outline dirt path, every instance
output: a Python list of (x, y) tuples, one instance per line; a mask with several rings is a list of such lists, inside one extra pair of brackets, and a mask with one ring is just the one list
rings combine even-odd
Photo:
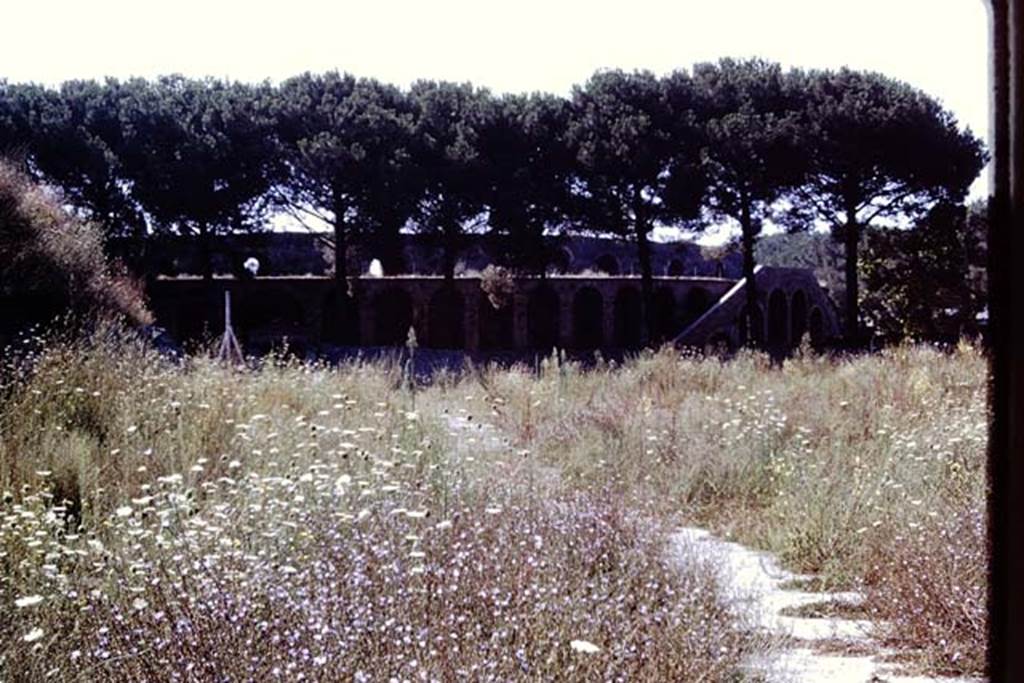
[[(689, 527), (672, 534), (670, 552), (680, 556), (697, 554), (710, 558), (719, 571), (722, 584), (731, 594), (734, 609), (749, 621), (751, 626), (778, 637), (783, 646), (748, 664), (752, 674), (771, 683), (981, 683), (983, 679), (922, 677), (899, 675), (895, 666), (883, 660), (890, 653), (872, 637), (872, 621), (857, 619), (791, 616), (794, 610), (818, 603), (846, 603), (856, 607), (864, 598), (854, 592), (832, 593), (810, 592), (788, 588), (795, 580), (811, 578), (794, 574), (781, 568), (775, 556), (717, 538), (705, 529)], [(493, 425), (470, 416), (465, 410), (458, 409), (444, 416), (457, 453), (466, 454), (481, 450), (498, 451), (508, 448), (508, 443)]]
[(856, 593), (825, 593), (786, 589), (786, 585), (803, 578), (781, 568), (774, 556), (722, 540), (699, 528), (684, 528), (672, 536), (672, 553), (710, 557), (718, 568), (723, 585), (731, 592), (735, 610), (749, 619), (752, 626), (779, 637), (783, 643), (795, 642), (800, 644), (782, 647), (761, 660), (750, 662), (750, 667), (773, 683), (918, 683), (941, 681), (947, 683), (973, 683), (979, 679), (900, 676), (891, 665), (882, 661), (887, 652), (872, 636), (872, 621), (832, 617), (808, 617), (786, 616), (792, 610), (816, 603), (835, 602), (857, 605), (864, 598)]

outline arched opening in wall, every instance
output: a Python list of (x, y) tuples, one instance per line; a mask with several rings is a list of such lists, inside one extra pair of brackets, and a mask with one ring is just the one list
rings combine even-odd
[(620, 275), (620, 265), (618, 260), (614, 255), (605, 253), (598, 257), (595, 262), (595, 266), (598, 271), (608, 275)]
[(800, 344), (807, 330), (807, 301), (806, 296), (803, 290), (797, 290), (792, 297), (790, 314), (791, 320), (791, 330), (790, 341), (791, 345), (796, 346)]
[(289, 292), (278, 289), (261, 288), (263, 291), (246, 288), (247, 291), (235, 291), (232, 295), (232, 304), (233, 326), (243, 340), (279, 338), (301, 334), (303, 330), (304, 316), (302, 307), (298, 299)]
[(741, 315), (739, 323), (740, 337), (740, 344), (743, 345), (753, 344), (755, 346), (759, 346), (763, 345), (765, 336), (765, 328), (764, 313), (760, 305), (755, 305), (748, 316), (746, 312), (750, 309), (745, 305), (743, 314)]
[(465, 303), (463, 295), (452, 286), (442, 286), (431, 297), (428, 303), (428, 335), (427, 345), (432, 348), (459, 349), (465, 347), (464, 318)]
[[(183, 295), (178, 304), (176, 314), (176, 335), (181, 343), (196, 343), (204, 340), (210, 336), (222, 332), (222, 316), (217, 316), (220, 320), (220, 325), (215, 322), (213, 314), (213, 308), (209, 305), (210, 299), (201, 293)], [(218, 293), (221, 298), (224, 294)], [(221, 326), (220, 330), (215, 329)]]
[(809, 320), (809, 331), (811, 342), (814, 347), (819, 348), (823, 346), (825, 342), (825, 332), (824, 317), (819, 307), (814, 307), (811, 312)]
[(570, 272), (573, 256), (571, 251), (567, 247), (562, 247), (553, 251), (549, 256), (547, 269), (549, 272), (562, 273), (566, 273)]
[(531, 348), (549, 350), (559, 346), (560, 301), (557, 294), (550, 286), (542, 285), (535, 288), (529, 295), (527, 307), (527, 323), (528, 343)]
[(479, 349), (484, 350), (507, 349), (514, 347), (514, 307), (512, 301), (509, 301), (499, 308), (495, 308), (487, 296), (480, 296), (478, 324), (479, 334)]
[(390, 287), (377, 294), (373, 301), (375, 325), (374, 344), (378, 346), (404, 346), (407, 340), (409, 327), (413, 324), (413, 309), (411, 297), (404, 289), (397, 287)]
[(572, 306), (573, 326), (573, 347), (578, 348), (595, 348), (603, 346), (603, 298), (599, 291), (593, 287), (583, 287), (577, 291), (574, 297)]
[(683, 317), (681, 327), (685, 327), (693, 323), (711, 307), (711, 297), (708, 291), (702, 287), (693, 287), (688, 291), (684, 300), (683, 311)]
[(661, 287), (654, 292), (652, 308), (653, 322), (653, 337), (652, 342), (659, 344), (679, 331), (676, 313), (676, 302), (674, 294), (669, 287)]
[(787, 347), (788, 315), (788, 306), (785, 292), (776, 288), (769, 296), (768, 305), (768, 344), (773, 349), (781, 349)]
[(374, 255), (380, 260), (383, 268), (384, 275), (388, 276), (404, 274), (411, 272), (406, 256), (401, 244), (398, 240), (389, 240), (379, 244), (377, 249)]
[(677, 277), (684, 275), (684, 263), (679, 259), (672, 259), (668, 266), (667, 272), (668, 276)]
[(354, 298), (344, 294), (339, 298), (337, 289), (332, 288), (324, 298), (321, 316), (321, 329), (323, 339), (330, 343), (342, 345), (356, 345), (360, 343), (358, 301)]
[(627, 349), (640, 348), (642, 335), (641, 298), (637, 289), (630, 286), (619, 288), (614, 303), (614, 317), (615, 345)]

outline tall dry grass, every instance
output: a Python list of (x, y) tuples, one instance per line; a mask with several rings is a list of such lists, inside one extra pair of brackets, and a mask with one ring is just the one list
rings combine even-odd
[(728, 362), (671, 353), (646, 354), (619, 367), (603, 364), (590, 371), (552, 357), (535, 372), (492, 370), (481, 375), (477, 410), (499, 425), (536, 459), (565, 473), (566, 480), (585, 490), (597, 487), (616, 491), (627, 500), (656, 507), (666, 517), (709, 525), (719, 532), (780, 554), (792, 569), (820, 573), (828, 585), (865, 589), (869, 609), (883, 626), (885, 638), (905, 650), (918, 652), (917, 660), (929, 671), (981, 673), (985, 666), (987, 536), (985, 528), (986, 361), (978, 350), (966, 343), (952, 350), (906, 345), (877, 355), (835, 359), (805, 354), (776, 367), (763, 355), (743, 354)]
[(270, 359), (258, 368), (234, 371), (198, 357), (172, 366), (129, 337), (107, 334), (83, 343), (52, 341), (5, 373), (0, 398), (0, 674), (3, 680), (739, 680), (741, 663), (757, 644), (725, 607), (713, 573), (696, 558), (680, 568), (664, 557), (664, 524), (612, 488), (570, 486), (517, 449), (451, 429), (447, 417), (476, 402), (467, 384), (450, 381), (412, 391), (399, 366), (360, 364), (326, 368)]

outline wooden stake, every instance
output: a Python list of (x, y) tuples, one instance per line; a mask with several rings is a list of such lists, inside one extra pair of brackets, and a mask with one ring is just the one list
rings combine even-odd
[(225, 361), (231, 364), (236, 365), (244, 363), (244, 357), (239, 343), (233, 331), (231, 320), (231, 308), (230, 291), (224, 291), (224, 314), (225, 328), (220, 344), (217, 358), (221, 361)]

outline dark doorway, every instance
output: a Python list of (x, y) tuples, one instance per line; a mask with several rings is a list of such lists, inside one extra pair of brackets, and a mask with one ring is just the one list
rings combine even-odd
[(679, 331), (676, 316), (676, 301), (672, 290), (663, 286), (654, 292), (652, 309), (653, 331), (652, 343), (659, 344)]
[(791, 317), (791, 331), (790, 342), (792, 346), (798, 346), (802, 341), (804, 336), (807, 331), (807, 300), (803, 290), (797, 290), (793, 295), (791, 305), (790, 315)]
[(465, 347), (464, 320), (464, 298), (461, 293), (451, 286), (443, 286), (432, 295), (428, 304), (428, 336), (427, 345), (434, 348), (453, 349), (459, 349)]
[(682, 324), (681, 327), (685, 328), (694, 322), (710, 308), (711, 304), (711, 298), (707, 290), (701, 287), (694, 287), (688, 291), (684, 300)]
[(529, 295), (527, 309), (527, 321), (528, 343), (531, 348), (549, 350), (559, 346), (560, 303), (558, 296), (550, 286), (542, 285), (534, 289)]
[(603, 345), (603, 299), (598, 290), (592, 287), (584, 287), (576, 292), (573, 301), (572, 311), (573, 319), (573, 344), (575, 348), (596, 348)]
[(411, 298), (405, 290), (393, 287), (385, 290), (377, 295), (374, 300), (375, 326), (374, 344), (380, 346), (402, 346), (406, 344), (409, 330), (413, 323), (413, 311)]
[(481, 296), (479, 308), (479, 349), (488, 350), (506, 349), (514, 347), (514, 307), (512, 301), (509, 301), (499, 308), (495, 308), (487, 296)]
[(610, 254), (603, 254), (596, 259), (595, 264), (598, 271), (610, 275), (618, 275), (620, 272), (620, 267), (619, 262), (616, 257)]
[(628, 349), (640, 348), (642, 336), (641, 297), (635, 287), (623, 287), (617, 293), (614, 305), (615, 344), (620, 347)]
[(356, 299), (345, 294), (339, 298), (337, 290), (332, 288), (324, 298), (322, 316), (322, 335), (324, 340), (330, 343), (342, 345), (356, 345), (360, 343), (358, 306)]
[(776, 350), (785, 348), (787, 344), (787, 332), (789, 327), (787, 318), (788, 306), (785, 293), (777, 288), (769, 295), (768, 339), (768, 343), (771, 348)]
[(821, 348), (825, 342), (824, 318), (820, 308), (814, 307), (811, 312), (809, 322), (809, 331), (812, 345), (816, 348)]

